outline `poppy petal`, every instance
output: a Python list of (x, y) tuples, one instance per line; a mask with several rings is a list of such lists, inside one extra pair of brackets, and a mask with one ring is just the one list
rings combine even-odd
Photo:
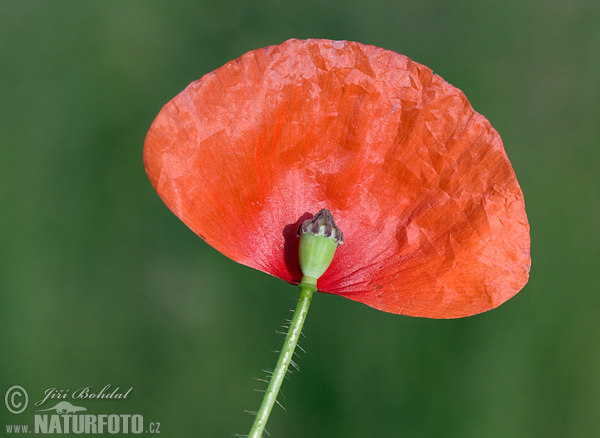
[(474, 111), (463, 93), (426, 67), (394, 52), (354, 42), (321, 40), (289, 40), (282, 44), (252, 51), (195, 81), (161, 110), (145, 139), (144, 159), (149, 179), (168, 207), (201, 238), (231, 259), (296, 284), (300, 279), (296, 233), (300, 224), (323, 208), (330, 209), (344, 234), (345, 244), (339, 247), (328, 271), (319, 279), (318, 290), (347, 297), (387, 312), (434, 318), (451, 318), (472, 315), (496, 307), (517, 293), (527, 282), (530, 265), (530, 239), (523, 195), (497, 132), (484, 117)]

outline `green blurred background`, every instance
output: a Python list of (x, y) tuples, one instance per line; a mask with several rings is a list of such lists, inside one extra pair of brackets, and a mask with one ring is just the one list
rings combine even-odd
[(147, 422), (160, 422), (163, 437), (213, 437), (247, 433), (253, 418), (243, 411), (259, 408), (262, 370), (273, 367), (283, 337), (275, 332), (295, 305), (297, 288), (228, 260), (194, 235), (162, 204), (145, 175), (141, 154), (145, 135), (158, 110), (190, 82), (248, 51), (296, 36), (354, 40), (394, 50), (428, 66), (464, 91), (477, 111), (485, 115), (500, 132), (524, 192), (531, 227), (533, 264), (529, 284), (517, 296), (493, 312), (459, 320), (437, 321), (386, 314), (340, 297), (316, 295), (306, 326), (299, 372), (283, 385), (285, 411), (276, 407), (267, 428), (273, 437), (591, 437), (600, 432), (599, 178), (600, 100), (600, 2), (590, 1), (328, 1), (64, 1), (3, 1), (0, 12), (0, 396), (14, 384), (28, 389), (31, 405), (22, 415), (12, 415), (0, 404), (0, 436), (6, 424), (33, 424), (34, 403), (46, 389), (115, 386), (134, 389), (127, 401), (81, 401), (90, 413), (142, 414)]

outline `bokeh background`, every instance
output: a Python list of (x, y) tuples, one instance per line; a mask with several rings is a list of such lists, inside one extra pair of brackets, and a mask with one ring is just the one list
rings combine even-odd
[(348, 39), (392, 49), (426, 65), (466, 93), (476, 110), (484, 114), (501, 134), (523, 190), (531, 226), (533, 263), (530, 281), (521, 293), (495, 311), (462, 320), (440, 321), (389, 315), (336, 296), (316, 295), (306, 326), (299, 372), (284, 384), (283, 410), (276, 407), (267, 428), (273, 437), (592, 437), (600, 432), (600, 297), (599, 282), (600, 214), (598, 166), (600, 159), (600, 2), (579, 0), (427, 1), (199, 1), (2, 1), (0, 4), (0, 396), (14, 384), (28, 390), (31, 404), (24, 414), (12, 415), (0, 404), (0, 435), (5, 435), (5, 424), (33, 424), (33, 405), (47, 388), (74, 389), (88, 386), (134, 388), (128, 400), (81, 401), (90, 413), (142, 414), (147, 422), (160, 422), (163, 437), (228, 437), (248, 432), (253, 418), (244, 411), (258, 409), (263, 369), (273, 367), (283, 338), (276, 332), (296, 303), (297, 288), (228, 260), (194, 235), (162, 204), (146, 177), (141, 159), (144, 137), (159, 108), (192, 81), (252, 49), (283, 42), (290, 37)]

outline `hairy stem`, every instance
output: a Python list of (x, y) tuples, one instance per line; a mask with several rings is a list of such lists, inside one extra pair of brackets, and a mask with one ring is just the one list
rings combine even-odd
[(251, 430), (247, 438), (261, 438), (265, 427), (290, 363), (309, 309), (312, 297), (316, 287), (310, 284), (301, 283), (299, 286), (301, 291), (299, 300), (289, 327), (288, 332), (277, 363), (260, 407)]

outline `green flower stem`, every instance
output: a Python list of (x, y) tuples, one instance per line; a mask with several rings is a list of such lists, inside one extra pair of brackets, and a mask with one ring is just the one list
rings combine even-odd
[(299, 300), (289, 327), (287, 335), (261, 405), (257, 414), (248, 438), (261, 438), (265, 427), (290, 363), (307, 315), (313, 294), (318, 289), (310, 282), (301, 282), (299, 285), (301, 291)]

